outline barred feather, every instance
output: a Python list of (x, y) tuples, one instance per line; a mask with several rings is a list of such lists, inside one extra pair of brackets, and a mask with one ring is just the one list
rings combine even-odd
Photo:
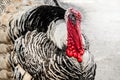
[[(35, 6), (26, 6), (24, 11), (24, 9), (22, 9), (19, 14), (19, 12), (10, 18), (9, 25), (9, 32), (8, 30), (9, 36), (14, 43), (15, 40), (14, 49), (14, 50), (11, 56), (10, 57), (10, 62), (12, 65), (15, 71), (18, 69), (17, 66), (19, 65), (27, 72), (33, 77), (33, 80), (76, 80), (94, 80), (95, 75), (96, 65), (93, 59), (94, 59), (92, 55), (90, 54), (89, 49), (89, 43), (88, 43), (84, 34), (82, 36), (84, 44), (85, 52), (85, 53), (83, 56), (83, 61), (82, 63), (78, 63), (76, 59), (67, 57), (66, 54), (65, 50), (66, 48), (67, 47), (63, 46), (65, 48), (59, 48), (56, 43), (52, 40), (50, 35), (51, 33), (51, 27), (48, 25), (51, 25), (52, 20), (53, 22), (54, 20), (55, 24), (60, 20), (64, 20), (64, 15), (66, 10), (63, 9), (59, 7), (53, 6), (44, 5), (42, 6), (37, 7)], [(21, 80), (24, 75), (21, 78), (21, 74), (19, 74), (18, 78)], [(56, 25), (52, 24), (52, 26), (58, 27)], [(20, 73), (19, 72), (16, 73), (16, 71), (15, 74)]]
[(46, 34), (42, 32), (41, 32), (38, 34), (36, 30), (32, 32), (26, 32), (28, 33), (24, 36), (22, 36), (16, 40), (15, 45), (15, 51), (17, 55), (17, 59), (19, 64), (29, 73), (34, 77), (34, 80), (47, 80), (45, 79), (52, 80), (52, 79), (59, 80), (90, 80), (94, 80), (95, 72), (96, 65), (95, 64), (93, 60), (93, 56), (89, 53), (88, 53), (86, 49), (85, 58), (87, 54), (88, 58), (88, 62), (87, 60), (86, 63), (78, 63), (74, 58), (70, 58), (66, 56), (65, 51), (58, 48), (52, 41), (48, 39)]
[(27, 31), (31, 31), (37, 29), (38, 32), (46, 32), (47, 30), (47, 26), (49, 26), (49, 25), (52, 20), (63, 19), (64, 19), (65, 10), (59, 7), (47, 6), (46, 4), (45, 6), (43, 5), (44, 6), (35, 7), (31, 9), (28, 7), (27, 8), (29, 9), (25, 9), (28, 11), (26, 12), (27, 11), (23, 11), (13, 16), (9, 22), (9, 35), (13, 41), (22, 35), (24, 35)]

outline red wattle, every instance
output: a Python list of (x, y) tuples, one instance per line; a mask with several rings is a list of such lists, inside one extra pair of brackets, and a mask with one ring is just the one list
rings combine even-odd
[(84, 54), (84, 50), (81, 50), (80, 53), (82, 56)]
[(66, 53), (68, 57), (73, 57), (77, 59), (79, 61), (77, 62), (82, 62), (82, 55), (84, 54), (84, 50), (82, 40), (82, 34), (80, 28), (80, 21), (82, 20), (77, 20), (77, 19), (81, 19), (79, 12), (75, 12), (76, 16), (78, 13), (78, 17), (76, 17), (76, 23), (77, 24), (73, 24), (72, 20), (69, 18), (68, 17), (67, 25), (67, 29), (68, 33), (67, 37), (68, 41), (67, 42), (67, 46)]
[(77, 62), (82, 62), (82, 58), (81, 54), (78, 54), (77, 60), (79, 61)]
[(68, 50), (67, 49), (66, 53), (68, 57), (73, 57), (73, 53)]
[(81, 57), (77, 59), (79, 61), (77, 62), (82, 62), (82, 57)]
[(75, 51), (73, 54), (74, 59), (75, 58), (79, 57), (78, 56), (78, 55)]
[(81, 58), (81, 54), (78, 54), (78, 55), (77, 59)]

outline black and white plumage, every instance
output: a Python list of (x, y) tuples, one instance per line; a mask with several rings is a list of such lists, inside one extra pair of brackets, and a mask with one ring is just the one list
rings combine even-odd
[(83, 34), (82, 37), (84, 45), (85, 53), (83, 56), (83, 60), (82, 63), (80, 63), (74, 58), (69, 58), (66, 54), (66, 47), (67, 29), (65, 19), (66, 10), (63, 9), (59, 7), (53, 6), (44, 5), (44, 6), (35, 7), (22, 14), (15, 16), (10, 20), (9, 27), (9, 35), (13, 41), (15, 41), (14, 49), (14, 53), (16, 56), (17, 63), (20, 64), (22, 68), (26, 71), (32, 76), (34, 80), (80, 80), (94, 80), (96, 67), (93, 56), (90, 53), (88, 48), (90, 46), (88, 45), (87, 44), (86, 38)]
[(16, 40), (15, 47), (15, 51), (17, 55), (18, 59), (18, 63), (29, 73), (33, 76), (34, 80), (54, 80), (52, 79), (57, 80), (94, 80), (96, 66), (93, 60), (93, 56), (86, 50), (86, 54), (82, 57), (85, 57), (86, 61), (85, 59), (81, 64), (74, 59), (75, 58), (70, 58), (66, 56), (65, 51), (65, 50), (60, 49), (51, 41), (47, 38), (47, 34), (45, 34), (41, 32), (38, 34), (36, 30), (35, 31), (29, 32), (24, 36), (22, 36)]
[(22, 35), (26, 34), (27, 31), (31, 31), (37, 29), (38, 32), (46, 32), (49, 25), (53, 20), (64, 19), (65, 10), (59, 7), (53, 6), (55, 7), (48, 5), (42, 5), (44, 6), (35, 7), (31, 9), (23, 11), (23, 13), (21, 12), (17, 14), (12, 17), (9, 23), (9, 29), (10, 27), (9, 32), (9, 34), (13, 41)]

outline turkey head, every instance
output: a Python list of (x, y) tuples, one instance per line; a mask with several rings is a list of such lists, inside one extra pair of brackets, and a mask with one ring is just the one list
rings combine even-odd
[(82, 40), (82, 36), (80, 26), (81, 20), (81, 16), (80, 12), (72, 8), (71, 8), (67, 10), (65, 15), (65, 19), (67, 24), (67, 46), (66, 53), (68, 57), (73, 57), (77, 59), (79, 61), (77, 62), (82, 62), (82, 55), (84, 54), (84, 50)]
[(57, 45), (57, 47), (63, 50), (65, 50), (66, 53), (68, 57), (73, 57), (77, 59), (79, 61), (77, 62), (82, 62), (82, 56), (84, 52), (82, 40), (82, 36), (80, 26), (81, 20), (81, 16), (80, 12), (72, 8), (71, 8), (67, 10), (66, 11), (64, 15), (64, 19), (55, 20), (52, 22), (50, 24), (48, 28), (47, 34), (50, 39)]

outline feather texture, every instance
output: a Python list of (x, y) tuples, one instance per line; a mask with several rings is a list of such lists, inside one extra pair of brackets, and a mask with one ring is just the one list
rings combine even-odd
[(95, 64), (93, 60), (93, 56), (86, 51), (85, 56), (87, 55), (87, 56), (89, 55), (88, 61), (84, 63), (78, 63), (74, 58), (70, 58), (66, 56), (65, 51), (58, 48), (53, 42), (48, 39), (46, 34), (42, 32), (41, 31), (38, 35), (36, 29), (35, 31), (29, 32), (24, 36), (22, 36), (16, 40), (15, 45), (15, 51), (17, 55), (17, 59), (19, 64), (29, 73), (33, 76), (35, 80), (47, 80), (45, 79), (52, 80), (52, 79), (59, 80), (63, 80), (61, 79), (70, 80), (94, 80), (95, 72), (96, 65)]
[[(12, 53), (10, 53), (9, 60), (9, 64), (10, 62), (12, 69), (13, 67), (14, 78), (18, 80), (27, 80), (25, 75), (30, 76), (29, 79), (37, 80), (87, 80), (94, 80), (96, 67), (93, 56), (90, 54), (89, 49), (89, 43), (88, 43), (84, 34), (82, 34), (83, 41), (84, 45), (85, 53), (83, 56), (83, 62), (79, 64), (75, 58), (69, 58), (66, 54), (66, 50), (65, 52), (66, 46), (63, 44), (66, 44), (66, 35), (67, 35), (65, 19), (64, 18), (66, 10), (62, 8), (57, 4), (56, 0), (52, 0), (55, 1), (54, 6), (46, 5), (38, 6), (34, 6), (30, 3), (26, 4), (28, 0), (24, 0), (22, 3), (17, 6), (13, 7), (12, 5), (13, 10), (9, 10), (11, 7), (7, 9), (6, 8), (6, 13), (9, 14), (7, 19), (6, 17), (5, 20), (1, 21), (1, 26), (3, 26), (7, 27), (6, 31), (2, 30), (1, 30), (4, 35), (5, 32), (6, 36), (5, 35), (4, 40), (0, 38), (0, 41), (5, 43), (7, 42), (11, 43), (11, 39), (14, 45), (14, 49)], [(9, 46), (4, 46), (8, 47), (8, 51), (7, 48), (6, 48), (1, 52), (0, 53), (4, 52), (8, 52), (12, 50), (11, 49), (9, 50)], [(11, 1), (9, 0), (4, 1), (6, 2), (4, 3), (8, 3)], [(23, 0), (11, 0), (14, 1), (19, 1), (21, 2)], [(17, 7), (21, 5), (24, 5), (24, 7)], [(7, 15), (5, 13), (5, 16), (3, 14), (3, 18)], [(0, 7), (1, 11), (5, 9), (1, 8)], [(29, 1), (34, 1), (35, 0), (31, 0)], [(47, 3), (50, 4), (54, 4), (52, 3)], [(1, 34), (0, 34), (1, 37), (3, 35)]]

